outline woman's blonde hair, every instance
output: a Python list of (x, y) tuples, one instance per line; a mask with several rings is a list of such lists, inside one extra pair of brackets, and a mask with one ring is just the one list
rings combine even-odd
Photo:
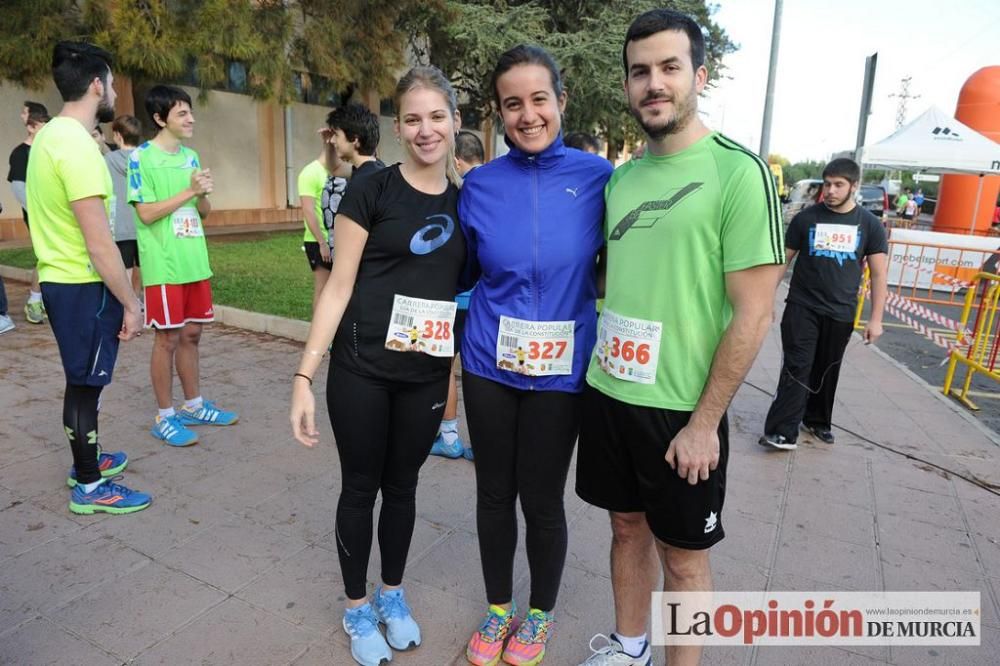
[[(398, 121), (403, 96), (413, 90), (423, 88), (437, 91), (445, 98), (450, 112), (453, 118), (458, 107), (456, 94), (448, 79), (441, 70), (433, 66), (418, 66), (409, 70), (398, 82), (393, 97), (393, 102)], [(447, 178), (459, 188), (462, 183), (462, 179), (458, 172), (455, 159), (455, 136), (449, 137), (446, 170)]]

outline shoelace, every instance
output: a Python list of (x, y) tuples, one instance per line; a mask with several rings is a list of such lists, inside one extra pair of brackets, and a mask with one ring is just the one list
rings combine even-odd
[(119, 494), (125, 499), (135, 492), (137, 492), (115, 482), (124, 479), (124, 475), (120, 475), (109, 479), (89, 493), (84, 493), (87, 494), (95, 493), (102, 490), (102, 494)]
[(491, 643), (501, 639), (501, 630), (502, 626), (506, 620), (506, 616), (503, 618), (496, 613), (490, 612), (487, 618), (484, 622), (479, 631), (481, 638), (485, 641)]
[[(627, 663), (634, 659), (628, 655), (620, 648), (620, 644), (615, 641), (608, 636), (603, 634), (596, 634), (590, 639), (589, 647), (594, 654), (591, 656), (599, 656), (611, 657), (615, 660), (612, 662)], [(601, 638), (605, 644), (598, 648), (594, 648), (594, 641)]]
[(353, 638), (358, 638), (366, 636), (376, 630), (376, 621), (373, 614), (369, 608), (368, 612), (363, 614), (351, 613), (346, 613), (346, 628), (349, 634)]
[(410, 611), (405, 601), (402, 596), (384, 594), (380, 596), (380, 604), (384, 613), (387, 618), (401, 618), (409, 615)]
[(546, 617), (534, 616), (529, 614), (517, 632), (516, 639), (522, 644), (543, 643), (547, 641), (547, 634), (553, 623), (552, 619)]

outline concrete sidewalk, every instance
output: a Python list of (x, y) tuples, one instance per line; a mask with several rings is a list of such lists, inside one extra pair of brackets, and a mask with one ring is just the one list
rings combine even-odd
[[(292, 440), (287, 419), (289, 387), (302, 345), (287, 340), (216, 325), (203, 339), (204, 394), (243, 415), (237, 427), (199, 430), (201, 443), (188, 449), (170, 449), (147, 434), (155, 408), (148, 378), (151, 335), (123, 345), (114, 382), (104, 394), (100, 437), (108, 449), (125, 449), (131, 457), (125, 483), (156, 495), (152, 507), (134, 516), (74, 516), (68, 512), (65, 476), (71, 460), (61, 425), (62, 371), (50, 329), (23, 322), (24, 284), (6, 283), (17, 329), (0, 337), (0, 664), (55, 664), (350, 664), (346, 637), (340, 626), (343, 595), (332, 530), (340, 477), (325, 407), (321, 407), (322, 445), (309, 451)], [(795, 453), (767, 451), (756, 444), (770, 397), (745, 384), (731, 408), (732, 439), (724, 523), (728, 537), (712, 552), (717, 590), (980, 590), (984, 633), (980, 648), (707, 648), (705, 664), (994, 664), (1000, 654), (1000, 496), (838, 430), (836, 446), (803, 441)], [(416, 527), (406, 577), (407, 591), (425, 636), (423, 647), (395, 658), (397, 664), (464, 664), (464, 644), (485, 609), (475, 530), (472, 463), (431, 458), (422, 470)], [(848, 349), (834, 421), (856, 434), (969, 476), (1000, 484), (1000, 449), (978, 426), (879, 353), (854, 341)], [(576, 499), (570, 483), (565, 496), (570, 523), (570, 547), (557, 614), (558, 622), (546, 664), (573, 666), (587, 657), (590, 636), (614, 629), (608, 562), (610, 535), (607, 516)], [(781, 358), (776, 326), (747, 381), (773, 392)], [(522, 548), (516, 562), (516, 597), (521, 608), (527, 604), (527, 567)], [(379, 555), (375, 548), (369, 578), (377, 579)], [(325, 370), (315, 381), (322, 405)]]

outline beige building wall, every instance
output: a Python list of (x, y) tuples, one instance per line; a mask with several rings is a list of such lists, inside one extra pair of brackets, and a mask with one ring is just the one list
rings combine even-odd
[[(60, 96), (54, 85), (50, 83), (42, 90), (30, 90), (4, 83), (0, 85), (0, 146), (2, 177), (0, 181), (0, 203), (3, 207), (3, 212), (0, 212), (0, 219), (21, 219), (21, 209), (13, 195), (7, 180), (10, 152), (26, 138), (26, 131), (20, 119), (20, 114), (25, 100), (35, 101), (44, 104), (52, 115), (57, 114), (62, 105)], [(26, 238), (27, 234), (22, 222), (18, 222)]]
[[(196, 123), (194, 137), (188, 144), (199, 153), (204, 167), (211, 169), (216, 184), (212, 199), (215, 214), (206, 221), (208, 226), (296, 221), (300, 219), (296, 186), (297, 177), (302, 168), (317, 157), (323, 148), (316, 130), (325, 126), (328, 107), (299, 103), (291, 104), (291, 194), (286, 193), (285, 117), (284, 108), (272, 102), (261, 102), (244, 95), (220, 91), (209, 91), (204, 100), (198, 100), (199, 90), (185, 86), (193, 100)], [(44, 103), (53, 115), (59, 112), (61, 103), (58, 93), (50, 82), (43, 91), (30, 91), (10, 85), (0, 86), (0, 149), (10, 151), (23, 140), (25, 133), (19, 119), (23, 101), (28, 99)], [(28, 237), (20, 220), (20, 209), (4, 179), (0, 187), (0, 201), (5, 209), (0, 214), (0, 240)], [(393, 118), (382, 116), (380, 120), (380, 137), (378, 156), (388, 165), (403, 159), (403, 152), (395, 137)], [(145, 126), (149, 126), (140, 98), (135, 109)], [(106, 128), (110, 140), (110, 128)]]

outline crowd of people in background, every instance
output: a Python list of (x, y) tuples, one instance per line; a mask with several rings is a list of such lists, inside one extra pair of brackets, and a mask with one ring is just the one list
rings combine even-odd
[[(342, 622), (356, 663), (377, 666), (422, 643), (419, 616), (405, 593), (405, 566), (414, 529), (419, 471), (429, 455), (474, 461), (476, 517), (485, 609), (467, 643), (470, 664), (539, 665), (552, 635), (569, 534), (562, 498), (576, 448), (576, 494), (610, 514), (615, 628), (592, 639), (587, 666), (651, 664), (649, 599), (662, 575), (666, 591), (712, 590), (709, 549), (724, 538), (723, 515), (729, 445), (726, 411), (769, 330), (776, 287), (790, 259), (799, 256), (782, 330), (786, 364), (761, 445), (793, 449), (799, 424), (829, 444), (833, 391), (847, 336), (844, 297), (857, 286), (861, 262), (867, 257), (876, 281), (875, 308), (884, 303), (884, 234), (855, 203), (858, 165), (839, 159), (824, 171), (824, 201), (800, 213), (784, 236), (777, 193), (764, 160), (704, 124), (696, 109), (707, 78), (703, 30), (687, 15), (661, 8), (636, 17), (621, 44), (626, 98), (645, 139), (635, 158), (614, 169), (592, 134), (564, 131), (564, 111), (572, 101), (553, 56), (537, 46), (516, 45), (497, 59), (489, 86), (509, 151), (490, 161), (477, 134), (462, 130), (456, 92), (444, 73), (432, 66), (415, 67), (402, 76), (393, 95), (393, 132), (403, 160), (390, 166), (378, 159), (379, 117), (366, 106), (352, 102), (331, 110), (318, 134), (319, 154), (299, 172), (304, 254), (313, 277), (312, 324), (290, 389), (292, 436), (309, 448), (321, 444), (313, 382), (329, 356), (325, 395), (342, 477), (335, 518), (336, 545), (346, 600)], [(198, 443), (197, 426), (233, 426), (240, 416), (203, 397), (199, 344), (214, 311), (204, 224), (212, 212), (213, 174), (189, 143), (195, 130), (194, 104), (184, 89), (156, 84), (143, 100), (152, 138), (145, 141), (138, 118), (114, 115), (114, 66), (110, 54), (90, 44), (63, 42), (55, 47), (52, 73), (65, 105), (55, 118), (33, 101), (24, 104), (25, 141), (12, 153), (10, 175), (39, 262), (24, 312), (29, 323), (50, 322), (66, 373), (62, 423), (72, 452), (69, 508), (73, 513), (132, 513), (150, 507), (152, 496), (119, 483), (129, 456), (102, 450), (97, 418), (102, 390), (112, 379), (119, 343), (153, 330), (150, 381), (157, 412), (151, 415), (151, 436), (175, 448)], [(514, 605), (513, 574), (521, 518), (531, 583), (527, 609)], [(696, 663), (700, 646), (669, 646), (669, 663)], [(456, 372), (461, 369), (468, 438), (460, 437)], [(379, 584), (370, 593), (368, 565), (373, 544), (380, 550)], [(0, 333), (12, 328), (0, 282)], [(115, 148), (107, 146), (98, 126), (110, 122)], [(880, 314), (869, 322), (869, 342), (881, 333)], [(184, 401), (173, 400), (176, 373)]]

